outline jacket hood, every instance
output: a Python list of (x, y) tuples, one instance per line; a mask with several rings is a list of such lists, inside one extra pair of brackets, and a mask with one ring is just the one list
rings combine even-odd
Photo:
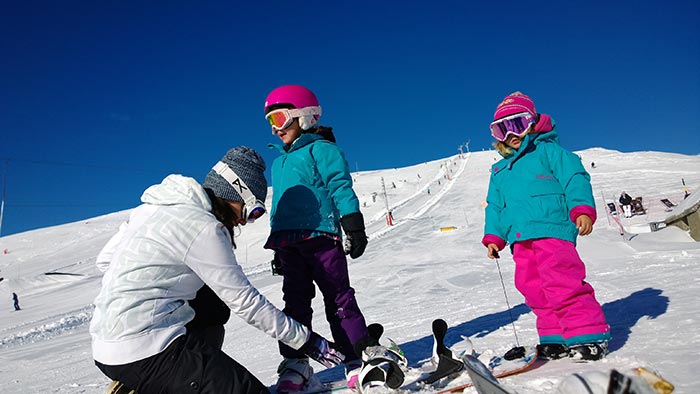
[(188, 205), (197, 206), (207, 211), (211, 211), (212, 207), (210, 200), (202, 186), (197, 181), (192, 178), (175, 174), (167, 176), (160, 184), (153, 185), (146, 189), (141, 197), (143, 203), (155, 205)]

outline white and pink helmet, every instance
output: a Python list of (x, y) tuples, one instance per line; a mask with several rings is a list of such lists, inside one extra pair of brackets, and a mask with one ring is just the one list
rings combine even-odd
[(307, 130), (315, 125), (318, 121), (322, 113), (322, 111), (317, 98), (312, 91), (302, 86), (296, 85), (285, 85), (276, 88), (269, 93), (265, 101), (264, 111), (266, 115), (270, 112), (282, 108), (292, 108), (300, 110), (298, 118), (300, 126), (303, 130)]

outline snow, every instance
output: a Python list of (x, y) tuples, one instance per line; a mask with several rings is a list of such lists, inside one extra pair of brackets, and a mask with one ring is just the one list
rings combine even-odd
[[(353, 173), (371, 241), (364, 256), (350, 263), (350, 277), (367, 322), (381, 322), (385, 327), (385, 335), (397, 341), (414, 367), (429, 358), (432, 348), (431, 321), (442, 317), (450, 326), (445, 342), (450, 346), (461, 347), (462, 336), (470, 338), (476, 351), (502, 352), (518, 344), (536, 343), (535, 318), (513, 285), (513, 263), (509, 251), (503, 251), (499, 263), (486, 258), (486, 250), (480, 243), (484, 219), (483, 208), (490, 167), (498, 156), (493, 150), (459, 155), (403, 168)], [(659, 200), (666, 197), (678, 205), (683, 199), (682, 177), (692, 193), (700, 184), (700, 157), (660, 152), (621, 153), (599, 147), (578, 152), (591, 175), (599, 216), (591, 236), (579, 238), (578, 250), (587, 265), (588, 277), (612, 327), (611, 353), (604, 361), (586, 363), (555, 361), (527, 373), (502, 379), (502, 383), (522, 393), (554, 393), (559, 382), (570, 373), (616, 369), (625, 372), (640, 365), (657, 371), (676, 386), (676, 393), (690, 393), (700, 386), (698, 351), (700, 344), (697, 297), (700, 287), (700, 244), (676, 227), (641, 233), (625, 242), (614, 222), (607, 221), (604, 200), (616, 200), (623, 189), (634, 197), (643, 196), (648, 215), (620, 219), (627, 230), (644, 228), (646, 223), (663, 220), (668, 213)], [(17, 234), (0, 238), (0, 276), (5, 278), (0, 285), (0, 393), (103, 393), (109, 382), (92, 363), (88, 325), (93, 311), (92, 302), (100, 286), (101, 274), (94, 265), (95, 256), (129, 213), (124, 211), (83, 221)], [(279, 359), (276, 342), (233, 316), (227, 325), (224, 350), (267, 384), (273, 384)], [(270, 226), (264, 220), (245, 226), (237, 240), (237, 256), (255, 285), (273, 302), (281, 307), (281, 279), (269, 273), (270, 252), (261, 248)], [(330, 336), (319, 297), (315, 301), (314, 328), (323, 335)], [(386, 226), (382, 177), (396, 225)], [(340, 376), (339, 368), (327, 371), (314, 364), (321, 377)], [(13, 311), (11, 292), (18, 293), (22, 311)]]

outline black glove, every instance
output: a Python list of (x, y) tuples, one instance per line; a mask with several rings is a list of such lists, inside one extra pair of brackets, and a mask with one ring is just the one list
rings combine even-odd
[(273, 256), (273, 260), (271, 262), (271, 267), (272, 275), (275, 276), (282, 276), (283, 274), (282, 266), (281, 262), (278, 257), (277, 252), (275, 251)]
[(366, 235), (363, 216), (361, 212), (354, 212), (356, 213), (349, 214), (341, 218), (341, 225), (346, 235), (345, 247), (345, 253), (350, 255), (350, 257), (354, 259), (360, 257), (364, 252), (368, 242), (368, 239)]
[(312, 331), (308, 340), (299, 350), (306, 355), (328, 368), (330, 368), (339, 364), (344, 360), (345, 356), (339, 351), (335, 349), (335, 345), (319, 335)]

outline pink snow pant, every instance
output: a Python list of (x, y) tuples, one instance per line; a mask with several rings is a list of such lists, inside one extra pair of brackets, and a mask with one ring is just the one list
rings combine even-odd
[(537, 316), (537, 329), (540, 337), (561, 337), (568, 344), (577, 342), (575, 337), (585, 338), (608, 337), (609, 329), (601, 307), (595, 297), (593, 287), (585, 281), (585, 267), (572, 242), (551, 238), (515, 242), (513, 249), (513, 257), (516, 263), (515, 274), (515, 286), (523, 294), (526, 303)]

